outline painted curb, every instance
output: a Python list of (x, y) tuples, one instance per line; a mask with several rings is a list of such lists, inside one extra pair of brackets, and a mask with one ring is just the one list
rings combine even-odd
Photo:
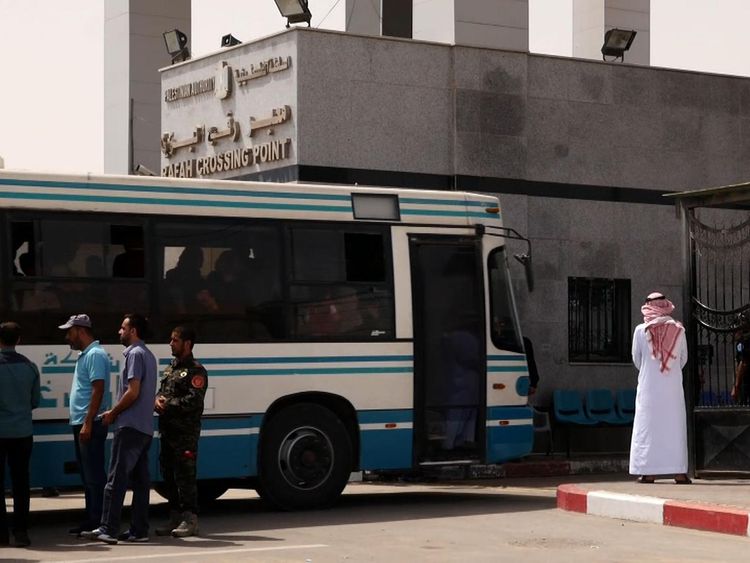
[(588, 491), (574, 485), (560, 485), (557, 489), (557, 508), (564, 510), (632, 521), (652, 523), (741, 536), (750, 536), (750, 514), (747, 510), (723, 506), (671, 500), (655, 497), (626, 494), (603, 491)]

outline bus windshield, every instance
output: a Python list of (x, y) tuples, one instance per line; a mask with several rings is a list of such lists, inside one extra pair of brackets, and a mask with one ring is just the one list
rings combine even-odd
[(490, 333), (493, 344), (499, 349), (517, 352), (523, 352), (518, 321), (511, 289), (510, 273), (508, 268), (505, 248), (501, 247), (492, 251), (488, 258), (488, 271), (490, 290), (491, 325)]

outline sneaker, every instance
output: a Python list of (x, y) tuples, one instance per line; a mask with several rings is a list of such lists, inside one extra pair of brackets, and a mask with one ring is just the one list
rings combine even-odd
[(100, 541), (108, 544), (113, 545), (118, 543), (118, 539), (112, 536), (104, 529), (101, 526), (93, 530), (81, 532), (81, 537), (86, 539)]
[(122, 533), (117, 536), (117, 540), (130, 543), (145, 543), (149, 541), (149, 538), (147, 534), (143, 535), (136, 534), (129, 530)]
[(31, 544), (30, 539), (26, 530), (15, 530), (13, 533), (15, 540), (15, 547), (27, 547)]

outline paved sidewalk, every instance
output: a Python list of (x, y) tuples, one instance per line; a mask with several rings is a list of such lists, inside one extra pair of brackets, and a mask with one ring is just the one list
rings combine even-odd
[(562, 484), (557, 487), (557, 505), (560, 509), (626, 520), (654, 523), (743, 536), (750, 536), (750, 480), (735, 480), (731, 479), (715, 480), (694, 479), (692, 485), (675, 485), (673, 479), (659, 479), (653, 484), (636, 483), (634, 478), (623, 476), (624, 478), (605, 482), (583, 481), (572, 484)]

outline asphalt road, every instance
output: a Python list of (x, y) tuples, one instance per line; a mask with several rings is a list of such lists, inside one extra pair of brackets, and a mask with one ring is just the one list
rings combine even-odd
[[(167, 562), (278, 561), (315, 562), (340, 561), (371, 561), (393, 563), (403, 561), (511, 561), (515, 562), (584, 561), (746, 561), (750, 538), (745, 538), (615, 520), (559, 511), (555, 506), (555, 482), (542, 479), (485, 484), (411, 485), (352, 484), (334, 509), (294, 513), (270, 512), (251, 491), (232, 490), (201, 514), (201, 537), (183, 539), (153, 538), (149, 544), (120, 544), (113, 546), (69, 538), (64, 532), (80, 518), (81, 494), (68, 494), (52, 499), (33, 498), (33, 524), (31, 549), (5, 548), (0, 550), (1, 561), (163, 561)], [(153, 523), (158, 524), (166, 509), (160, 498), (154, 494)]]

